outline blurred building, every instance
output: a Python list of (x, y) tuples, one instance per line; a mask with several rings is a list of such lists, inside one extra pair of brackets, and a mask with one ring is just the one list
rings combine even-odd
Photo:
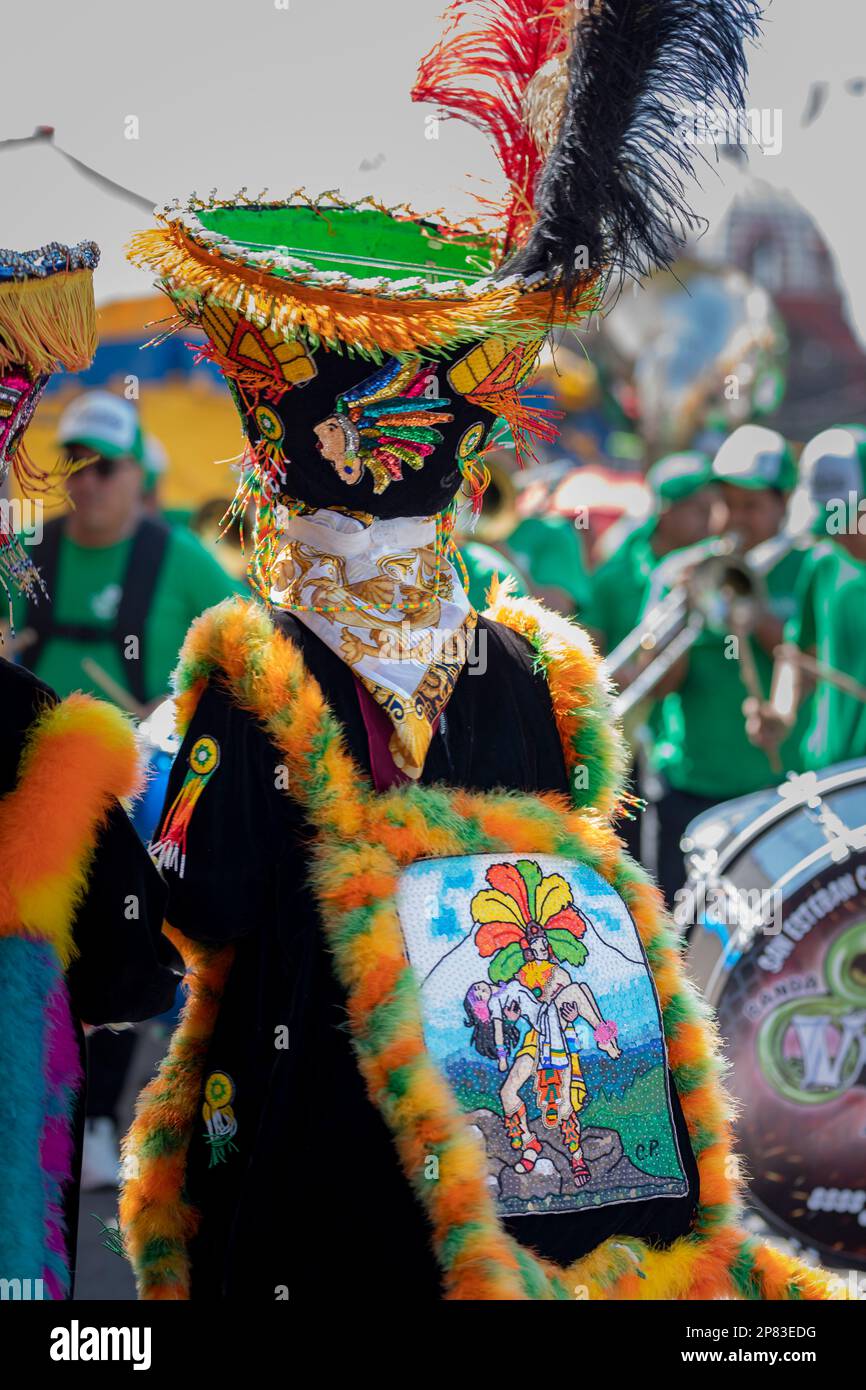
[(789, 342), (786, 396), (777, 411), (766, 422), (794, 439), (805, 440), (819, 430), (838, 422), (866, 422), (866, 354), (857, 342), (846, 317), (845, 300), (833, 257), (812, 216), (791, 196), (756, 180), (734, 199), (714, 241), (714, 250), (719, 259), (740, 268), (770, 293), (786, 327)]

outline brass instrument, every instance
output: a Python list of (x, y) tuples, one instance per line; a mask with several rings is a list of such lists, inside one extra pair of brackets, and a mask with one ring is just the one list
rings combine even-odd
[(649, 654), (650, 659), (613, 701), (617, 717), (624, 720), (654, 689), (705, 630), (718, 633), (744, 635), (752, 629), (757, 614), (766, 601), (765, 576), (797, 542), (797, 535), (784, 532), (744, 553), (735, 534), (721, 537), (708, 548), (703, 544), (686, 551), (680, 559), (681, 576), (666, 597), (650, 607), (645, 617), (605, 660), (606, 673), (614, 679), (634, 661)]
[[(629, 367), (638, 404), (641, 433), (650, 460), (690, 445), (713, 417), (723, 421), (726, 432), (774, 410), (783, 391), (786, 344), (783, 325), (767, 292), (737, 268), (684, 257), (669, 270), (653, 274), (637, 295), (624, 295), (605, 322), (605, 333), (624, 364)], [(740, 385), (736, 395), (725, 389), (732, 375)]]

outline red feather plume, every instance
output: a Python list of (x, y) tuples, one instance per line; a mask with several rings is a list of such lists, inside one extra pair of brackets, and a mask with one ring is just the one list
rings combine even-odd
[(495, 922), (479, 925), (475, 938), (477, 950), (482, 957), (488, 958), (510, 944), (521, 941), (523, 935), (520, 929), (516, 924), (509, 922)]
[[(544, 159), (524, 121), (524, 98), (528, 85), (541, 66), (568, 47), (567, 26), (563, 24), (564, 0), (452, 0), (443, 17), (447, 23), (442, 40), (421, 60), (411, 99), (440, 105), (443, 115), (461, 118), (482, 131), (491, 142), (509, 186), (504, 207), (494, 209), (502, 220), (503, 258), (509, 255), (526, 237), (534, 219), (533, 207), (536, 182)], [(465, 21), (477, 16), (476, 26), (458, 33)], [(480, 199), (493, 209), (491, 201)]]

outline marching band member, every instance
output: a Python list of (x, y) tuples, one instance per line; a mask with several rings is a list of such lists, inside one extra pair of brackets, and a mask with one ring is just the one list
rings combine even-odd
[(820, 535), (801, 570), (796, 593), (797, 607), (784, 629), (785, 644), (778, 649), (771, 700), (748, 703), (749, 733), (757, 747), (771, 750), (783, 746), (802, 723), (803, 702), (815, 688), (801, 744), (802, 766), (813, 771), (837, 762), (866, 756), (866, 520), (866, 442), (861, 426), (839, 426), (819, 433), (804, 447), (800, 468), (806, 479), (821, 480), (814, 531)]
[[(794, 735), (781, 749), (782, 763), (775, 766), (765, 751), (748, 739), (742, 705), (751, 692), (744, 679), (752, 668), (764, 692), (769, 695), (773, 652), (794, 609), (797, 578), (807, 551), (781, 545), (779, 557), (765, 576), (766, 600), (758, 605), (750, 632), (724, 632), (706, 626), (688, 653), (677, 662), (657, 686), (654, 697), (661, 702), (661, 725), (654, 752), (654, 764), (664, 788), (655, 805), (657, 848), (656, 875), (671, 906), (685, 878), (680, 842), (690, 821), (715, 804), (770, 786), (781, 778), (783, 768), (798, 767), (798, 741)], [(788, 497), (796, 481), (796, 468), (789, 448), (782, 436), (761, 426), (749, 425), (736, 429), (722, 445), (713, 463), (713, 476), (720, 498), (719, 530), (735, 534), (744, 552), (779, 537), (785, 518)], [(673, 579), (683, 583), (682, 553), (674, 553), (657, 570), (646, 601), (647, 610), (669, 593)], [(709, 544), (688, 557), (690, 567), (709, 551)]]
[(645, 478), (654, 507), (650, 517), (630, 532), (619, 546), (592, 574), (590, 604), (581, 616), (605, 654), (609, 654), (638, 624), (643, 607), (649, 581), (660, 560), (672, 552), (698, 543), (710, 534), (713, 499), (711, 458), (697, 450), (663, 457), (650, 467)]

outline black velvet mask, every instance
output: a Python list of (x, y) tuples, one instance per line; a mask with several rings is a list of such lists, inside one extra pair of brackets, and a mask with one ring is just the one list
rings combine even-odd
[[(271, 458), (284, 471), (280, 491), (312, 507), (339, 507), (381, 518), (430, 515), (443, 511), (455, 496), (469, 462), (481, 451), (495, 412), (479, 403), (474, 393), (485, 376), (499, 375), (505, 354), (496, 351), (497, 339), (434, 358), (417, 355), (386, 358), (382, 364), (319, 347), (315, 352), (297, 342), (290, 366), (295, 380), (289, 384), (252, 386), (249, 367), (241, 380), (228, 377), (249, 439), (257, 458)], [(268, 350), (264, 335), (243, 320), (237, 334), (248, 352)]]

